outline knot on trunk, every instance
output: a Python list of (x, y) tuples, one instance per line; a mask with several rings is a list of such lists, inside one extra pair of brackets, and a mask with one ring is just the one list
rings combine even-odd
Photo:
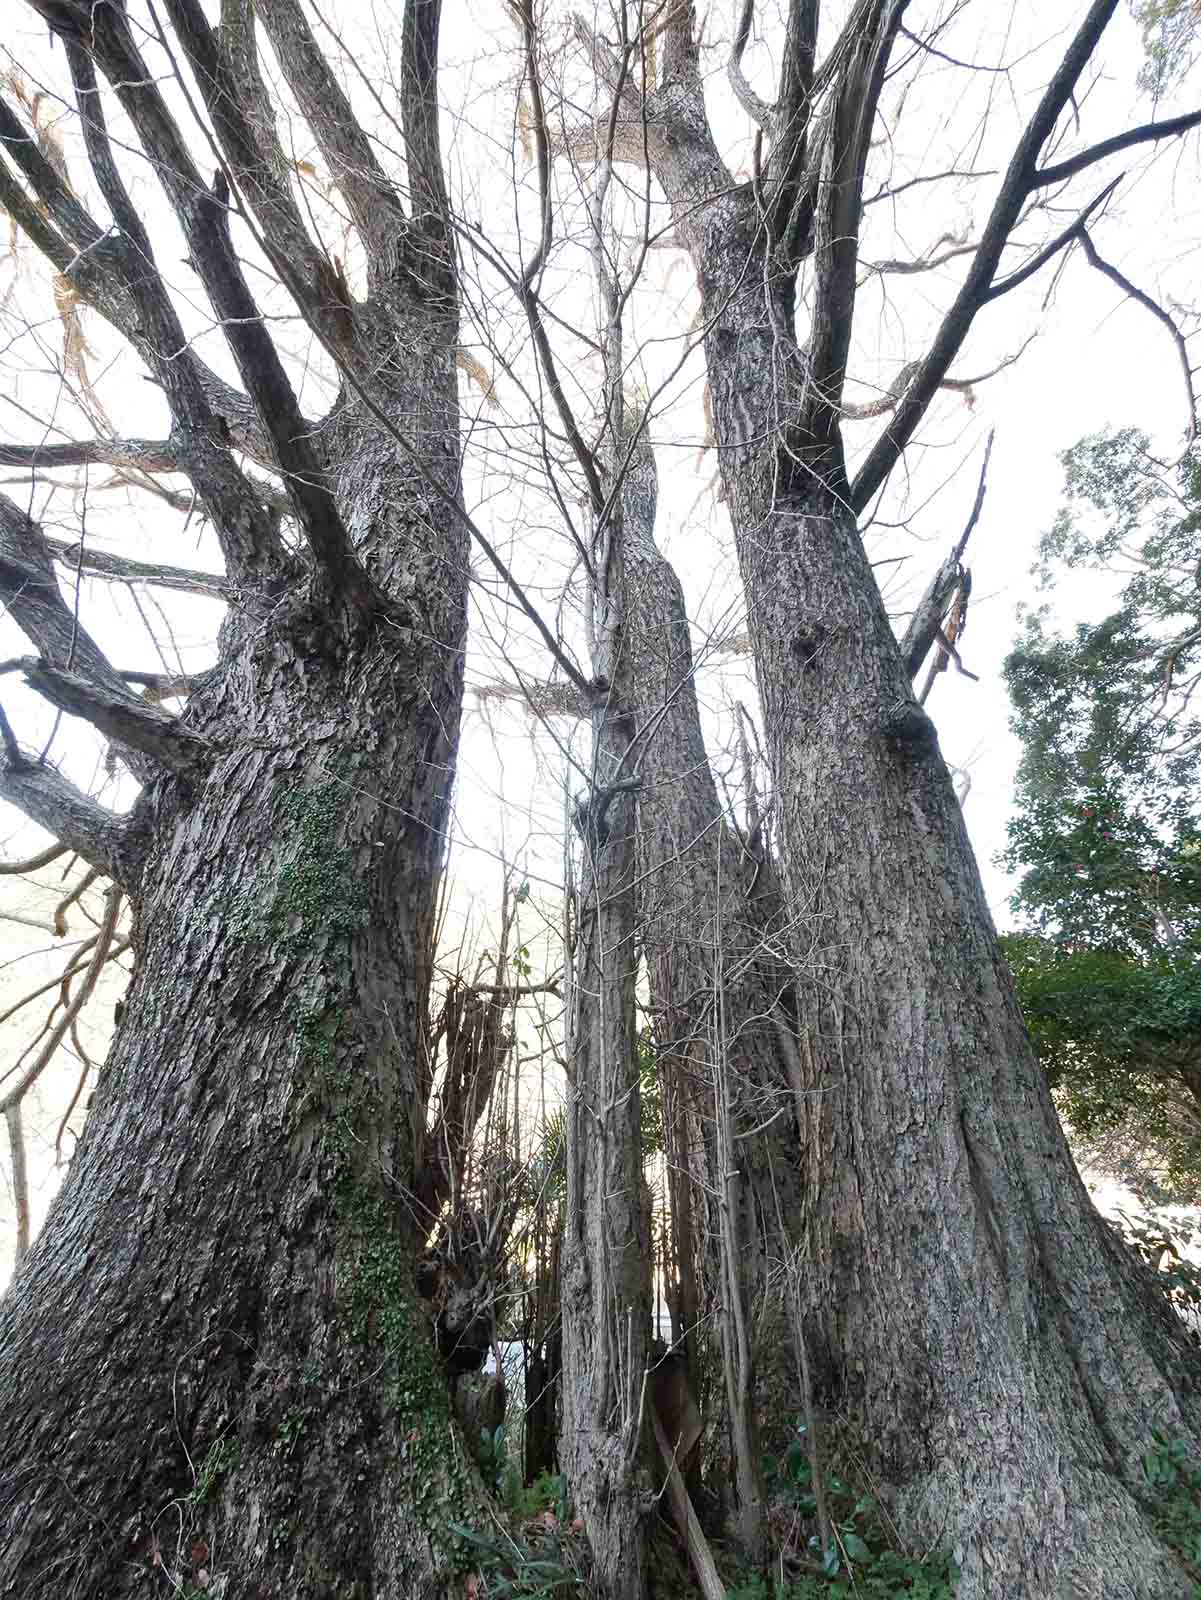
[(917, 756), (937, 749), (937, 732), (931, 719), (913, 699), (905, 699), (897, 702), (886, 715), (883, 728), (886, 738)]

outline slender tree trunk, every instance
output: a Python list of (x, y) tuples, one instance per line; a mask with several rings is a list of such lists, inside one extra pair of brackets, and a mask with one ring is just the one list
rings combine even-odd
[[(586, 1526), (593, 1555), (595, 1587), (604, 1600), (641, 1600), (646, 1584), (645, 1484), (642, 1471), (651, 1304), (649, 1210), (644, 1180), (635, 998), (637, 925), (634, 782), (630, 760), (633, 731), (623, 597), (623, 529), (619, 513), (594, 538), (591, 619), (595, 679), (589, 786), (575, 808), (582, 866), (576, 898), (566, 1126), (567, 1188), (563, 1251), (563, 1431), (559, 1451), (573, 1497)], [(620, 372), (619, 328), (613, 327), (611, 370)]]
[[(704, 1302), (721, 1330), (724, 1350), (715, 1363), (735, 1376), (727, 1398), (743, 1542), (757, 1560), (763, 1536), (757, 1413), (773, 1418), (772, 1441), (795, 1409), (795, 1367), (786, 1330), (785, 1266), (795, 1249), (799, 1227), (798, 1065), (792, 980), (774, 869), (758, 818), (740, 838), (719, 803), (700, 724), (688, 619), (679, 580), (654, 543), (655, 485), (653, 453), (644, 440), (627, 478), (624, 519), (628, 651), (637, 704), (639, 911), (658, 1055), (674, 1147), (673, 1221), (682, 1260), (704, 1285), (687, 1291), (694, 1323)], [(686, 1325), (686, 1340), (698, 1344), (695, 1326)], [(738, 1243), (729, 1251), (720, 1242), (727, 1235)]]
[(598, 1592), (609, 1600), (635, 1600), (644, 1592), (646, 1555), (639, 1471), (649, 1322), (649, 1231), (644, 1194), (635, 1018), (634, 803), (629, 789), (618, 792), (630, 730), (628, 714), (606, 702), (594, 719), (593, 782), (579, 819), (584, 868), (578, 898), (567, 1126), (568, 1177), (563, 1270), (563, 1433), (559, 1451), (578, 1510), (583, 1515), (592, 1548)]

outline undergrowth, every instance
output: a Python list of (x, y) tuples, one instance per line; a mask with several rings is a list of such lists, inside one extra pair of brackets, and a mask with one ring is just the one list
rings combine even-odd
[(1143, 1472), (1154, 1501), (1154, 1520), (1156, 1529), (1166, 1545), (1182, 1558), (1193, 1578), (1195, 1600), (1201, 1600), (1201, 1469), (1186, 1442), (1158, 1433), (1153, 1434), (1155, 1445), (1143, 1458)]
[[(810, 1532), (801, 1549), (794, 1542), (781, 1556), (781, 1576), (755, 1575), (728, 1592), (728, 1600), (831, 1600), (842, 1595), (862, 1600), (953, 1600), (957, 1575), (952, 1558), (943, 1552), (914, 1557), (892, 1548), (885, 1520), (872, 1497), (860, 1495), (833, 1472), (822, 1476), (832, 1542), (823, 1550), (819, 1532)], [(816, 1528), (818, 1511), (804, 1426), (782, 1457), (764, 1457), (764, 1475), (776, 1520), (792, 1519), (793, 1528)]]

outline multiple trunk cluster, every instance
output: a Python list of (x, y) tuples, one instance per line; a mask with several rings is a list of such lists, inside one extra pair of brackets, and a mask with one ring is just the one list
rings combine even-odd
[[(458, 289), (435, 95), (439, 0), (406, 0), (401, 27), (404, 192), (360, 127), (298, 0), (225, 0), (215, 29), (197, 0), (164, 0), (176, 58), (189, 72), (219, 155), (216, 180), (202, 178), (123, 5), (29, 0), (66, 48), (92, 180), (109, 216), (97, 220), (15, 110), (0, 100), (0, 202), (73, 290), (135, 347), (172, 409), (169, 439), (4, 451), (29, 467), (124, 459), (183, 474), (221, 541), (230, 601), (217, 665), (174, 717), (135, 694), (68, 610), (54, 577), (55, 546), (18, 506), (0, 496), (0, 593), (35, 650), (27, 678), (49, 700), (105, 731), (144, 786), (129, 817), (110, 816), (5, 732), (0, 792), (106, 874), (133, 903), (138, 967), (78, 1154), (48, 1224), (0, 1306), (0, 1589), (26, 1596), (122, 1596), (166, 1583), (235, 1596), (452, 1594), (473, 1559), (453, 1530), (484, 1516), (417, 1304), (414, 1264), (444, 1196), (430, 1176), (428, 1010), (435, 903), (458, 730), (471, 532), (544, 635), (592, 728), (588, 780), (575, 817), (562, 1300), (562, 1463), (591, 1540), (598, 1594), (635, 1600), (645, 1587), (651, 1264), (641, 1150), (635, 981), (644, 963), (664, 1101), (676, 1261), (675, 1324), (690, 1355), (702, 1333), (720, 1359), (739, 1535), (754, 1558), (766, 1548), (755, 1413), (788, 1394), (861, 1462), (908, 1540), (955, 1549), (964, 1597), (1184, 1595), (1187, 1581), (1155, 1534), (1138, 1473), (1153, 1426), (1194, 1444), (1201, 1424), (1195, 1380), (1171, 1317), (1091, 1209), (1019, 1017), (934, 729), (910, 688), (947, 601), (944, 573), (899, 647), (856, 527), (948, 373), (976, 312), (1054, 254), (999, 275), (1003, 247), (1029, 200), (1127, 144), (1182, 132), (1191, 119), (1145, 126), (1053, 164), (1042, 157), (1117, 1), (1090, 4), (1014, 153), (956, 300), (852, 482), (840, 433), (866, 163), (905, 0), (859, 0), (825, 61), (817, 60), (818, 0), (790, 0), (777, 103), (763, 104), (740, 72), (753, 4), (741, 6), (730, 79), (761, 131), (753, 180), (735, 182), (710, 133), (691, 5), (606, 37), (575, 21), (597, 76), (596, 121), (559, 139), (544, 106), (542, 42), (532, 4), (516, 0), (541, 201), (540, 249), (510, 280), (589, 501), (590, 668), (576, 668), (460, 503), (457, 397)], [(704, 747), (682, 589), (655, 544), (656, 477), (646, 424), (623, 393), (622, 286), (603, 240), (604, 195), (616, 163), (650, 168), (696, 271), (718, 460), (745, 591), (774, 809), (738, 827), (720, 802)], [(605, 371), (601, 444), (589, 446), (563, 395), (539, 291), (553, 227), (555, 142), (597, 154), (593, 211)], [(239, 369), (241, 389), (223, 383), (190, 349), (104, 120), (113, 95), (152, 162)], [(258, 64), (265, 37), (348, 211), (366, 261), (363, 293), (313, 240)], [(326, 418), (306, 419), (244, 272), (234, 232), (252, 237), (333, 364), (341, 392)], [(805, 343), (796, 334), (800, 266), (812, 284)]]

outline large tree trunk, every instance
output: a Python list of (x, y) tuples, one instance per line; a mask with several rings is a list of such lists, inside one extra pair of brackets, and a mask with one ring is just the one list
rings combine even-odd
[[(94, 304), (134, 341), (169, 393), (176, 428), (170, 443), (220, 534), (238, 596), (223, 629), (220, 663), (177, 724), (160, 712), (162, 762), (124, 825), (9, 751), (5, 791), (43, 818), (72, 827), (132, 896), (137, 968), (81, 1143), (45, 1228), (0, 1306), (0, 1593), (88, 1600), (165, 1592), (281, 1597), (447, 1596), (471, 1560), (450, 1525), (477, 1519), (481, 1492), (451, 1422), (447, 1390), (416, 1300), (413, 1263), (432, 1220), (414, 1202), (424, 1155), (430, 1067), (425, 1037), (433, 920), (458, 730), (468, 553), (459, 519), (455, 303), (430, 101), (438, 7), (418, 0), (405, 13), (405, 107), (411, 181), (432, 210), (408, 222), (309, 39), (285, 34), (299, 15), (287, 0), (264, 0), (262, 16), (284, 17), (276, 48), (302, 100), (306, 92), (372, 256), (372, 299), (329, 303), (329, 264), (290, 222), (288, 190), (255, 161), (242, 111), (262, 107), (246, 7), (227, 6), (220, 42), (242, 74), (235, 96), (198, 7), (168, 4), (238, 178), (260, 209), (272, 258), (354, 376), (323, 430), (304, 426), (228, 245), (221, 191), (212, 211), (118, 9), (54, 6), (88, 120), (92, 165), (124, 231), (110, 241), (112, 279), (83, 280)], [(201, 373), (182, 340), (139, 221), (115, 173), (94, 87), (92, 55), (120, 91), (169, 192), (214, 305), (232, 313), (227, 328), (255, 409)], [(80, 628), (66, 656), (51, 620), (64, 614), (36, 528), (6, 501), (0, 519), (13, 614), (53, 666), (86, 670), (112, 700), (111, 672)], [(286, 552), (225, 445), (247, 427), (285, 483), (307, 550)], [(88, 235), (35, 157), (15, 144), (49, 213)], [(149, 739), (137, 702), (119, 705), (132, 738)], [(420, 438), (420, 470), (396, 438)], [(266, 114), (255, 132), (271, 148)]]
[[(0, 1591), (29, 1596), (147, 1593), (159, 1564), (183, 1587), (224, 1584), (229, 1595), (436, 1594), (457, 1561), (449, 1522), (469, 1515), (476, 1489), (453, 1442), (445, 1387), (415, 1305), (413, 1259), (428, 1223), (408, 1204), (424, 1142), (428, 1079), (422, 1042), (429, 982), (431, 926), (457, 726), (464, 614), (462, 541), (402, 480), (391, 445), (351, 413), (360, 446), (335, 466), (345, 516), (415, 581), (421, 627), (349, 617), (314, 588), (241, 616), (219, 682), (191, 703), (186, 721), (218, 753), (208, 778), (192, 792), (170, 781), (145, 797), (149, 846), (136, 903), (138, 966), (82, 1142), (42, 1235), (0, 1308), (0, 1425), (8, 1490), (0, 1549)], [(437, 387), (409, 398), (443, 434), (442, 472), (454, 476), (453, 376), (443, 353)]]
[(1153, 1425), (1195, 1440), (1198, 1417), (1194, 1363), (1165, 1304), (1098, 1216), (1077, 1174), (1026, 1033), (933, 727), (916, 706), (852, 518), (830, 497), (778, 500), (743, 551), (769, 751), (777, 786), (785, 879), (791, 903), (808, 909), (797, 954), (804, 1047), (807, 1262), (801, 1290), (818, 1400), (849, 1423), (915, 1541), (949, 1541), (964, 1562), (964, 1595), (1184, 1595), (1190, 1588), (1148, 1529), (1140, 1461)]
[[(1078, 1177), (1021, 1019), (932, 723), (917, 706), (849, 505), (837, 426), (813, 407), (812, 352), (846, 338), (851, 306), (821, 299), (806, 354), (792, 337), (794, 276), (782, 254), (765, 256), (765, 225), (755, 194), (732, 186), (708, 133), (694, 49), (685, 21), (668, 54), (648, 149), (698, 273), (719, 463), (740, 556), (776, 794), (802, 1022), (802, 1141), (810, 1155), (801, 1196), (806, 1262), (800, 1295), (818, 1399), (842, 1425), (915, 1546), (951, 1546), (964, 1569), (957, 1593), (968, 1599), (1128, 1595), (1143, 1600), (1191, 1593), (1191, 1583), (1154, 1533), (1141, 1459), (1155, 1428), (1196, 1445), (1200, 1420), (1195, 1363), (1166, 1304), (1096, 1213)], [(861, 178), (843, 173), (818, 190), (819, 204), (849, 205), (853, 227)], [(818, 237), (819, 292), (841, 243)], [(816, 436), (797, 424), (818, 415)]]

